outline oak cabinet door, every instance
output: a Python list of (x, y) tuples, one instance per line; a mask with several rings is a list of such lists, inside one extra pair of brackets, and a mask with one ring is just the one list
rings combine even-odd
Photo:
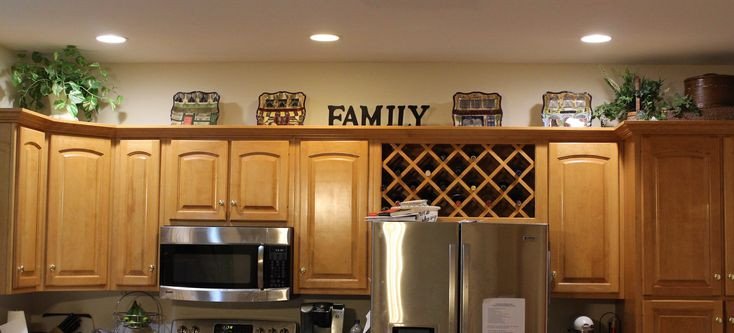
[(673, 301), (653, 300), (651, 301), (644, 301), (643, 308), (643, 333), (724, 333), (724, 328), (722, 313), (723, 307), (722, 301), (705, 301), (687, 300)]
[(226, 220), (227, 179), (228, 157), (228, 142), (215, 140), (172, 140), (169, 147), (165, 170), (166, 212), (167, 219), (188, 220)]
[(367, 159), (368, 143), (359, 141), (303, 141), (300, 147), (299, 191), (300, 197), (300, 213), (298, 219), (298, 247), (296, 292), (307, 293), (364, 294), (369, 293), (368, 282), (367, 224), (364, 220), (367, 208)]
[(717, 137), (675, 136), (654, 136), (643, 139), (641, 155), (643, 250), (643, 290), (645, 295), (666, 296), (717, 296), (722, 294), (722, 260), (721, 143)]
[(50, 147), (50, 162), (48, 183), (48, 216), (46, 262), (48, 266), (45, 276), (46, 287), (104, 287), (107, 283), (108, 241), (110, 178), (110, 157), (111, 145), (109, 139), (90, 138), (57, 135), (51, 136)]
[[(724, 182), (723, 187), (724, 204), (725, 252), (725, 264), (726, 284), (725, 282), (726, 295), (730, 296), (734, 296), (734, 137), (728, 137), (724, 139), (724, 145), (723, 149), (724, 155), (723, 162)], [(730, 323), (730, 327), (734, 330), (734, 323)]]
[(288, 217), (289, 147), (289, 141), (233, 141), (231, 145), (230, 164), (230, 186), (229, 190), (230, 220), (235, 221), (286, 221)]
[(549, 221), (551, 252), (551, 265), (553, 277), (553, 292), (562, 293), (618, 293), (620, 280), (619, 223), (619, 166), (617, 145), (613, 143), (550, 143), (549, 148)]
[(14, 262), (13, 287), (14, 291), (25, 291), (41, 289), (42, 284), (44, 246), (45, 242), (46, 184), (48, 152), (45, 133), (23, 127), (19, 127), (17, 154), (16, 189), (16, 209), (14, 235)]
[(159, 202), (160, 144), (158, 140), (120, 140), (116, 152), (114, 184), (114, 215), (112, 229), (112, 246), (113, 260), (111, 260), (113, 288), (140, 287), (155, 287), (157, 279), (157, 261), (159, 222)]

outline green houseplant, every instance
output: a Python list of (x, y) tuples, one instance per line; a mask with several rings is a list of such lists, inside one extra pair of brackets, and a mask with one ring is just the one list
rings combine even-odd
[(44, 103), (47, 96), (52, 99), (51, 106), (52, 113), (67, 113), (77, 120), (79, 111), (83, 110), (86, 120), (92, 120), (102, 107), (109, 105), (114, 111), (122, 102), (122, 96), (111, 96), (112, 88), (108, 85), (109, 75), (97, 62), (92, 62), (86, 59), (74, 45), (68, 45), (64, 49), (53, 52), (50, 57), (39, 52), (32, 52), (29, 59), (26, 53), (17, 54), (19, 61), (11, 67), (12, 83), (16, 89), (16, 103), (21, 107), (39, 110), (44, 108)]
[[(664, 96), (668, 89), (663, 90), (663, 79), (650, 80), (627, 69), (621, 76), (621, 84), (617, 83), (614, 79), (607, 75), (604, 79), (607, 84), (614, 92), (614, 97), (612, 101), (598, 105), (591, 116), (600, 119), (603, 123), (607, 120), (626, 120), (627, 112), (634, 111), (636, 106), (636, 97), (640, 97), (640, 110), (636, 116), (641, 120), (658, 120), (667, 119), (668, 114), (681, 118), (685, 112), (691, 112), (700, 115), (700, 111), (690, 97), (677, 94), (671, 97)], [(639, 90), (635, 89), (635, 80), (639, 76)]]

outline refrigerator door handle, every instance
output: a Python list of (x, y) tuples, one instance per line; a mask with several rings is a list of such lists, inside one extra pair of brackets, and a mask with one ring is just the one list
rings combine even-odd
[(456, 244), (450, 243), (448, 246), (448, 252), (449, 258), (448, 262), (449, 268), (449, 283), (448, 290), (449, 294), (448, 296), (449, 300), (448, 307), (449, 305), (448, 317), (449, 315), (448, 326), (448, 332), (457, 332), (456, 327), (456, 298), (458, 290), (457, 289), (457, 269), (458, 271), (457, 261)]
[(462, 287), (461, 302), (461, 310), (459, 314), (461, 318), (460, 323), (459, 332), (468, 332), (469, 327), (468, 320), (467, 310), (469, 305), (469, 280), (470, 248), (468, 244), (462, 242), (460, 252), (460, 259)]

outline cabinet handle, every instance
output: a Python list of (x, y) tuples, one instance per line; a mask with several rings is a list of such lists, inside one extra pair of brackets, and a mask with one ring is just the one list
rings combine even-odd
[(49, 269), (52, 273), (53, 272), (56, 270), (56, 266), (55, 264), (51, 264), (50, 266), (49, 264)]
[(24, 265), (21, 265), (17, 267), (17, 271), (21, 273), (25, 272), (24, 271)]
[(231, 200), (230, 203), (230, 205), (234, 207), (237, 206), (237, 201), (235, 200)]
[(148, 268), (149, 272), (153, 272), (155, 270), (156, 266), (151, 264)]
[(717, 273), (714, 273), (713, 276), (714, 279), (718, 281), (721, 280), (721, 275)]
[(218, 200), (217, 204), (220, 206), (224, 206), (225, 203), (224, 200)]
[(722, 324), (723, 322), (722, 318), (717, 316), (717, 317), (714, 318), (714, 321), (719, 324)]
[(300, 270), (300, 274), (305, 274), (306, 270), (306, 269), (305, 267), (301, 267)]
[(734, 273), (729, 273), (727, 276), (728, 279), (730, 280), (734, 280)]

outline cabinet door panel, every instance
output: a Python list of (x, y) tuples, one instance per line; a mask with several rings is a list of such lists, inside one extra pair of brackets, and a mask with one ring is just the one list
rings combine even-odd
[(230, 220), (258, 220), (283, 221), (287, 220), (288, 193), (289, 141), (233, 141), (231, 149), (230, 196), (231, 203)]
[(549, 178), (549, 224), (551, 239), (552, 270), (554, 274), (553, 292), (586, 293), (619, 293), (619, 217), (618, 152), (616, 143), (551, 143), (550, 147)]
[(657, 136), (643, 139), (641, 172), (642, 181), (643, 239), (643, 281), (645, 294), (663, 296), (716, 296), (721, 294), (722, 252), (721, 187), (721, 144), (719, 139), (714, 137), (671, 137)]
[(724, 149), (723, 147), (724, 157), (723, 167), (724, 173), (724, 188), (723, 192), (724, 200), (724, 204), (725, 252), (726, 294), (729, 296), (734, 296), (734, 137), (727, 137), (724, 141)]
[(176, 140), (171, 140), (166, 167), (166, 214), (169, 219), (193, 219), (226, 220), (226, 209), (224, 205), (227, 193), (228, 141)]
[(367, 224), (363, 220), (366, 215), (367, 199), (367, 142), (324, 142), (310, 141), (301, 143), (300, 187), (299, 246), (299, 265), (300, 275), (296, 282), (300, 292), (308, 293), (310, 289), (351, 290), (342, 293), (368, 293), (367, 276)]
[(644, 301), (643, 310), (643, 320), (644, 324), (643, 333), (723, 333), (724, 329), (722, 313), (722, 309), (723, 305), (721, 301)]
[(45, 238), (46, 181), (48, 151), (44, 133), (31, 129), (20, 127), (19, 132), (17, 169), (16, 178), (17, 183), (14, 246), (14, 269), (13, 290), (33, 288), (38, 289), (42, 285), (43, 259), (43, 254)]
[(107, 285), (108, 239), (110, 178), (110, 141), (105, 139), (73, 137), (67, 136), (52, 136), (49, 175), (48, 229), (46, 285), (51, 287), (94, 286)]
[(112, 234), (113, 238), (112, 247), (115, 258), (112, 262), (113, 271), (112, 276), (113, 286), (118, 287), (131, 286), (156, 286), (157, 275), (156, 271), (159, 223), (158, 218), (160, 159), (160, 143), (156, 140), (120, 140), (117, 151), (117, 160), (115, 172), (115, 197), (114, 201), (115, 211)]

